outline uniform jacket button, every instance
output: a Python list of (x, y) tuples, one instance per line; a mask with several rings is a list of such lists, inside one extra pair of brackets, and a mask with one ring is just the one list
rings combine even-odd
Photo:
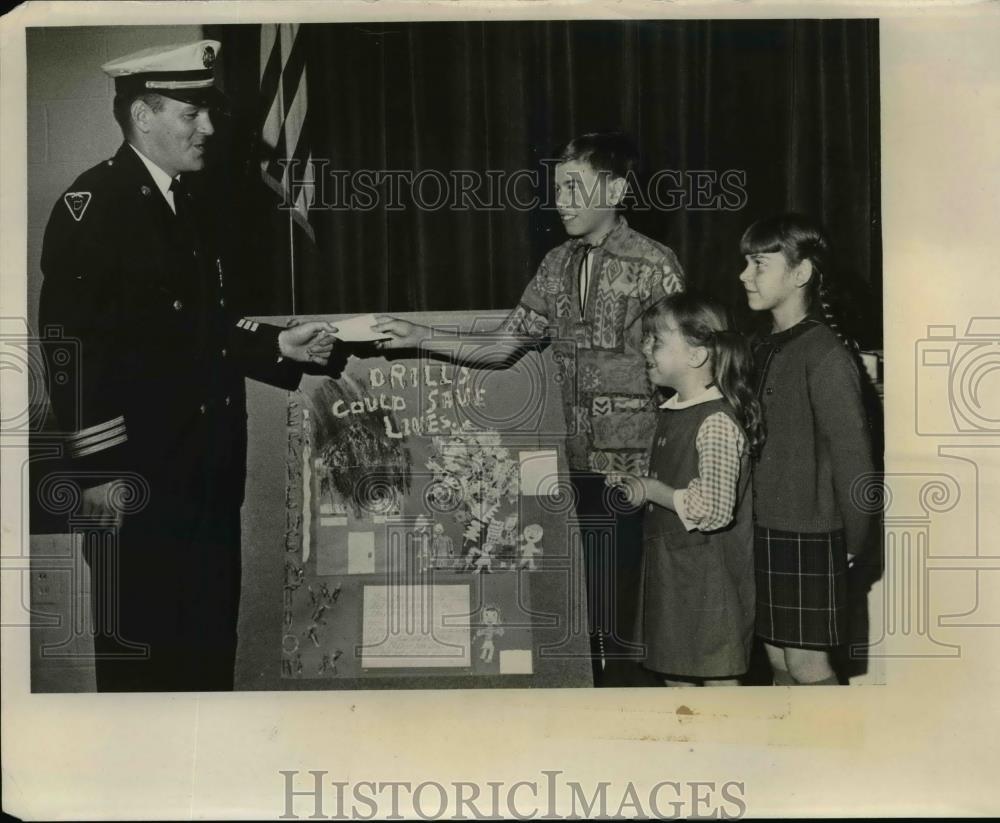
[(206, 410), (206, 406), (204, 403), (199, 406), (199, 410), (201, 414), (205, 414)]
[(221, 307), (225, 307), (225, 302), (224, 298), (220, 298), (219, 301), (220, 308)]
[(772, 395), (774, 391), (773, 387), (767, 387), (765, 391), (767, 395)]
[(226, 395), (225, 400), (225, 405), (230, 407), (231, 403), (231, 397)]
[(175, 300), (173, 303), (173, 307), (176, 311), (180, 311), (183, 307), (183, 303), (179, 300)]
[(227, 355), (227, 350), (226, 348), (222, 348), (221, 351), (221, 355), (224, 359)]

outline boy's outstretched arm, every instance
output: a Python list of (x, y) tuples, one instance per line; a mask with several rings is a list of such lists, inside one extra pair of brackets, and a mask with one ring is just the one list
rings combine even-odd
[(459, 332), (437, 329), (386, 315), (377, 315), (373, 331), (390, 336), (388, 340), (381, 341), (380, 347), (388, 349), (418, 349), (423, 352), (444, 355), (458, 364), (476, 368), (505, 367), (515, 362), (529, 350), (538, 346), (538, 339), (527, 335), (516, 335), (504, 324), (489, 332)]

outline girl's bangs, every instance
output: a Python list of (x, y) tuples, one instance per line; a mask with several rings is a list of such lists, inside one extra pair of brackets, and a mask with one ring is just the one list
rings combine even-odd
[(648, 308), (642, 315), (641, 320), (641, 326), (643, 334), (652, 334), (667, 328), (667, 319), (672, 313), (669, 302), (669, 298), (662, 298)]
[(740, 242), (740, 251), (744, 255), (775, 253), (783, 250), (784, 246), (778, 233), (772, 230), (774, 226), (765, 226), (758, 223), (750, 226), (744, 233)]

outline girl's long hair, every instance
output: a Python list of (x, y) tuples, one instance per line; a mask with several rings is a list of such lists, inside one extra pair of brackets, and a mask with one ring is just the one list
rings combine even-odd
[(724, 309), (713, 301), (688, 291), (670, 296), (653, 305), (643, 316), (643, 330), (645, 334), (653, 334), (666, 328), (668, 317), (672, 319), (691, 346), (704, 346), (709, 353), (714, 383), (734, 411), (738, 420), (746, 434), (751, 455), (758, 455), (765, 439), (765, 431), (762, 411), (752, 387), (752, 355), (748, 340), (740, 333), (731, 329)]
[(844, 330), (837, 308), (831, 250), (827, 235), (819, 224), (807, 216), (796, 213), (786, 213), (759, 220), (748, 227), (741, 238), (740, 247), (742, 255), (781, 252), (790, 266), (796, 266), (804, 260), (810, 260), (813, 273), (808, 285), (807, 299), (809, 312), (820, 316), (856, 360), (860, 357), (860, 349), (856, 341)]

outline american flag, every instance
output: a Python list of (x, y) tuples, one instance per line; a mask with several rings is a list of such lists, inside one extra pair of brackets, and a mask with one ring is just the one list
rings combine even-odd
[(315, 171), (307, 129), (308, 100), (305, 59), (306, 53), (304, 36), (300, 36), (300, 24), (261, 24), (260, 47), (260, 88), (263, 110), (261, 137), (266, 153), (260, 164), (263, 179), (282, 199), (284, 203), (292, 204), (288, 214), (315, 240), (309, 220), (308, 210), (315, 200)]

